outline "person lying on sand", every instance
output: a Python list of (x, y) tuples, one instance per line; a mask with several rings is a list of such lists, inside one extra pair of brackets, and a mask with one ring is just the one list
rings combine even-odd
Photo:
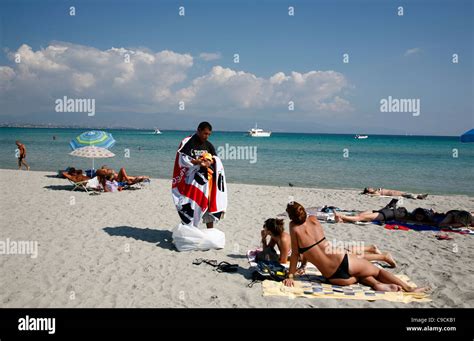
[[(291, 237), (284, 229), (284, 221), (281, 219), (268, 218), (265, 222), (261, 231), (262, 243), (263, 249), (257, 259), (262, 259), (269, 258), (266, 260), (276, 260), (280, 262), (280, 264), (286, 264), (290, 255), (291, 257)], [(396, 263), (390, 253), (383, 253), (374, 245), (361, 247), (351, 246), (345, 249), (346, 252), (356, 255), (369, 261), (380, 261), (385, 262), (392, 267), (396, 267)], [(301, 265), (298, 271), (299, 275), (304, 273), (307, 262), (302, 255), (300, 259)], [(277, 246), (279, 251), (279, 256), (277, 253), (274, 246)], [(270, 236), (270, 239), (267, 243), (267, 236)], [(329, 247), (331, 247), (329, 242)]]
[(474, 212), (472, 213), (462, 210), (449, 210), (445, 215), (444, 219), (439, 222), (438, 227), (459, 227), (474, 228)]
[(366, 187), (361, 194), (373, 195), (378, 196), (400, 196), (405, 198), (414, 199), (424, 199), (429, 195), (427, 194), (416, 194), (389, 189), (380, 188), (376, 189), (370, 187)]
[(358, 282), (369, 286), (378, 291), (392, 291), (423, 292), (428, 291), (428, 287), (417, 288), (409, 286), (408, 284), (386, 270), (380, 269), (368, 261), (357, 257), (357, 255), (328, 252), (328, 242), (325, 237), (323, 229), (316, 217), (312, 216), (308, 217), (303, 206), (296, 202), (292, 202), (287, 205), (287, 212), (291, 221), (290, 224), (290, 233), (292, 244), (292, 254), (290, 260), (290, 264), (288, 278), (284, 280), (284, 285), (289, 286), (293, 286), (299, 257), (303, 254), (306, 260), (316, 266), (322, 274), (332, 284), (344, 286), (354, 284)]
[(455, 228), (459, 227), (472, 228), (474, 227), (474, 222), (473, 213), (462, 210), (451, 210), (445, 213), (438, 213), (430, 209), (418, 208), (409, 213), (406, 208), (402, 207), (397, 208), (393, 205), (389, 205), (380, 210), (374, 211), (365, 211), (353, 216), (349, 216), (334, 212), (336, 224), (340, 222), (345, 223), (370, 222), (377, 221), (385, 222), (392, 221), (401, 221), (410, 223), (421, 224), (440, 227), (451, 227)]
[(465, 227), (467, 228), (474, 227), (474, 223), (473, 214), (467, 211), (463, 210), (451, 210), (445, 213), (438, 213), (431, 209), (421, 208), (415, 208), (409, 216), (411, 221), (424, 224), (441, 227)]
[(402, 207), (394, 208), (396, 207), (387, 207), (387, 206), (382, 209), (371, 211), (365, 211), (353, 216), (344, 215), (334, 211), (335, 219), (336, 223), (346, 223), (369, 222), (377, 221), (386, 222), (395, 220), (400, 221), (406, 221), (408, 216), (408, 212), (406, 208)]
[(121, 183), (130, 185), (148, 180), (150, 178), (147, 176), (132, 176), (128, 175), (123, 167), (122, 167), (118, 173), (111, 169), (106, 166), (102, 166), (101, 168), (96, 171), (96, 175), (99, 179), (99, 181), (105, 190), (106, 187), (106, 180), (110, 181), (114, 180), (120, 184)]

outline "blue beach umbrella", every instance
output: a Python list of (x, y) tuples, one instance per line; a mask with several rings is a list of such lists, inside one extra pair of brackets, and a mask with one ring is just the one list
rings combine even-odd
[(474, 129), (472, 129), (461, 135), (461, 142), (474, 142)]
[(112, 134), (102, 131), (93, 130), (93, 131), (84, 132), (75, 138), (70, 142), (70, 147), (74, 150), (78, 148), (89, 146), (94, 146), (108, 149), (112, 147), (116, 142), (112, 135)]

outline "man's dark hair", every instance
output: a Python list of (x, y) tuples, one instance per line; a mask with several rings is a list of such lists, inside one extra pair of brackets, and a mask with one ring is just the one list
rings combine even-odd
[(206, 121), (202, 122), (201, 122), (198, 127), (198, 130), (202, 131), (203, 130), (207, 128), (208, 129), (211, 131), (212, 131), (212, 127), (210, 123)]

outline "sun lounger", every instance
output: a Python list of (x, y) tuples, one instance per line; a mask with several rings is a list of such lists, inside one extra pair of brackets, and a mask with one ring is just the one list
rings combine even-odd
[(100, 190), (100, 185), (96, 176), (92, 179), (91, 179), (87, 177), (80, 181), (76, 181), (71, 175), (66, 172), (63, 172), (62, 174), (64, 178), (65, 178), (70, 182), (73, 187), (72, 187), (71, 191), (75, 191), (77, 189), (81, 189), (85, 191), (86, 192), (88, 192), (88, 190)]

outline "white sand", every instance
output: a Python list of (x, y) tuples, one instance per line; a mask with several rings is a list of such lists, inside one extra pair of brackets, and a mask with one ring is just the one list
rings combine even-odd
[[(171, 242), (171, 230), (179, 221), (170, 196), (170, 181), (156, 179), (145, 189), (91, 196), (83, 192), (70, 192), (68, 181), (52, 177), (53, 173), (0, 170), (1, 198), (0, 241), (38, 241), (38, 258), (25, 255), (0, 255), (0, 307), (470, 307), (474, 307), (474, 273), (472, 263), (474, 252), (474, 236), (451, 234), (454, 240), (437, 240), (432, 232), (418, 232), (390, 231), (376, 225), (324, 224), (326, 235), (329, 240), (362, 241), (367, 244), (374, 243), (383, 251), (391, 252), (399, 266), (393, 272), (406, 274), (418, 285), (430, 284), (434, 289), (431, 303), (404, 304), (379, 301), (375, 302), (347, 300), (263, 297), (260, 284), (248, 289), (250, 273), (245, 255), (246, 250), (259, 246), (259, 233), (264, 220), (284, 211), (289, 196), (306, 206), (334, 205), (346, 209), (376, 209), (385, 205), (390, 199), (363, 196), (354, 191), (261, 186), (229, 184), (229, 208), (225, 218), (218, 227), (226, 233), (227, 244), (224, 250), (178, 253)], [(474, 210), (474, 198), (465, 196), (429, 196), (426, 201), (405, 200), (404, 205), (409, 209), (421, 206), (443, 211), (451, 209), (463, 209)], [(207, 265), (194, 266), (191, 261), (200, 257), (237, 263), (242, 267), (237, 274), (218, 273)]]

